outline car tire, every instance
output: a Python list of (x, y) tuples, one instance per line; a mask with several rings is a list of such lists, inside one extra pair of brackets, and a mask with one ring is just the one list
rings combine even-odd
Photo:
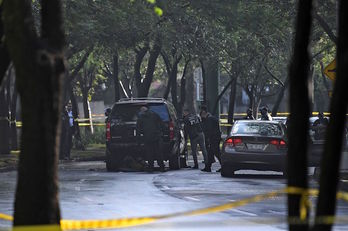
[(181, 160), (180, 156), (174, 155), (176, 156), (171, 156), (169, 159), (169, 168), (172, 170), (176, 170), (180, 169), (180, 165), (181, 161), (180, 158)]
[(221, 169), (221, 176), (224, 177), (234, 177), (235, 175), (235, 170), (233, 168), (229, 168), (225, 166), (222, 166)]
[(106, 170), (109, 172), (114, 172), (118, 171), (121, 165), (122, 158), (121, 157), (120, 152), (116, 152), (113, 154), (109, 151), (107, 149), (106, 154)]

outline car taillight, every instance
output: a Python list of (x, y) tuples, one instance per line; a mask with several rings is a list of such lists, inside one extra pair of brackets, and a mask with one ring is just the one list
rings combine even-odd
[(111, 131), (110, 130), (111, 126), (110, 122), (107, 122), (106, 125), (106, 140), (109, 141), (111, 140)]
[(270, 144), (277, 146), (279, 148), (285, 148), (286, 146), (286, 142), (283, 140), (272, 140), (271, 139)]
[(240, 144), (242, 144), (242, 139), (240, 138), (230, 138), (225, 141), (225, 145), (234, 146)]
[(174, 124), (171, 120), (169, 123), (169, 136), (170, 140), (173, 140), (174, 138)]

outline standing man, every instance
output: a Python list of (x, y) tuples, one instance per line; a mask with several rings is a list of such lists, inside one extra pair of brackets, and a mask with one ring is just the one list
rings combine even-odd
[(194, 169), (198, 169), (197, 151), (197, 147), (198, 143), (202, 151), (204, 159), (205, 167), (201, 170), (207, 172), (211, 172), (211, 164), (209, 160), (208, 161), (208, 156), (205, 144), (205, 139), (201, 125), (201, 120), (197, 115), (193, 114), (190, 113), (188, 109), (184, 109), (183, 112), (183, 116), (185, 134), (188, 134), (191, 144), (191, 148), (194, 161)]
[(157, 163), (160, 167), (160, 171), (163, 172), (165, 171), (165, 168), (163, 160), (163, 154), (161, 151), (160, 145), (162, 136), (162, 121), (160, 117), (156, 113), (149, 110), (147, 106), (142, 106), (140, 109), (139, 117), (138, 117), (136, 126), (137, 134), (138, 139), (140, 139), (140, 135), (143, 134), (142, 141), (144, 141), (145, 147), (146, 157), (148, 161), (148, 171), (151, 172), (154, 170), (154, 161), (157, 156)]
[[(220, 149), (221, 133), (219, 124), (219, 120), (208, 112), (206, 106), (202, 106), (201, 108), (200, 115), (202, 119), (203, 130), (205, 138), (206, 145), (208, 153), (208, 158), (210, 165), (214, 162), (215, 162), (215, 157), (213, 156), (216, 156), (221, 166), (221, 154)], [(216, 172), (221, 172), (221, 167), (218, 171)]]
[(252, 109), (250, 108), (248, 108), (246, 113), (247, 113), (246, 117), (243, 118), (246, 120), (255, 120), (255, 119), (252, 114)]
[(315, 133), (314, 134), (314, 139), (317, 140), (323, 140), (325, 139), (326, 129), (327, 125), (328, 127), (329, 121), (326, 117), (325, 119), (323, 112), (319, 112), (318, 115), (318, 119), (314, 121), (312, 129), (313, 129)]
[(265, 106), (260, 109), (261, 116), (261, 120), (265, 120), (272, 121), (272, 117), (271, 116), (268, 112), (268, 108)]
[(74, 119), (72, 109), (72, 105), (70, 101), (67, 106), (67, 111), (69, 126), (69, 128), (67, 132), (68, 136), (68, 150), (67, 154), (66, 159), (70, 159), (70, 152), (73, 145), (73, 135), (75, 134)]

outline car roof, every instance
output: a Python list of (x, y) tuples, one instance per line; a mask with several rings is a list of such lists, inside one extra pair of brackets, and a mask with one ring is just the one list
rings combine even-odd
[(122, 99), (115, 103), (116, 105), (129, 104), (146, 103), (167, 103), (169, 102), (162, 98), (124, 98), (126, 99)]
[(236, 123), (249, 123), (251, 122), (256, 123), (254, 122), (259, 123), (264, 123), (274, 124), (278, 124), (282, 123), (279, 121), (275, 121), (261, 120), (237, 120)]

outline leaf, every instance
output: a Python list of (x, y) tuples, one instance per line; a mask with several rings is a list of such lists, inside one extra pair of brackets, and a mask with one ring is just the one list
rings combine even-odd
[(155, 13), (159, 16), (162, 16), (163, 14), (163, 10), (160, 8), (156, 6), (154, 8)]
[(156, 0), (148, 0), (146, 1), (152, 4), (155, 4), (156, 2)]

